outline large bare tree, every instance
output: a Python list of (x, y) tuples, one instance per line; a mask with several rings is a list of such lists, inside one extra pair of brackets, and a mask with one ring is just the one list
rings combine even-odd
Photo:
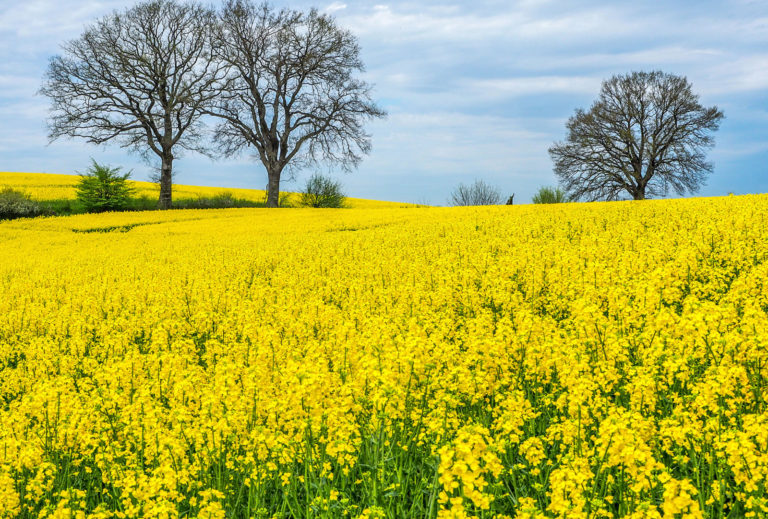
[(160, 159), (160, 186), (159, 207), (168, 209), (172, 204), (173, 162), (178, 149), (203, 151), (199, 119), (216, 94), (215, 86), (221, 77), (210, 57), (210, 34), (215, 22), (215, 12), (196, 3), (179, 3), (174, 0), (151, 0), (105, 17), (86, 29), (80, 37), (63, 45), (63, 54), (51, 58), (41, 92), (52, 100), (49, 137), (51, 141), (61, 137), (82, 138), (91, 143), (102, 144), (114, 141), (149, 158), (154, 154)]
[(626, 197), (638, 200), (651, 196), (666, 196), (671, 189), (681, 195), (697, 192), (714, 167), (706, 159), (706, 150), (715, 144), (711, 133), (718, 129), (723, 113), (716, 107), (703, 107), (685, 77), (654, 71), (617, 75), (603, 82), (599, 96), (588, 112), (579, 108), (567, 123), (568, 134), (565, 142), (557, 143), (549, 149), (555, 172), (564, 188), (572, 198), (587, 200), (614, 200)]
[(214, 59), (229, 72), (211, 114), (221, 119), (215, 134), (223, 154), (230, 155), (252, 148), (266, 169), (268, 180), (267, 207), (277, 207), (279, 200), (280, 179), (285, 171), (320, 161), (338, 164), (347, 169), (355, 167), (371, 148), (370, 136), (364, 129), (365, 121), (387, 115), (371, 100), (371, 86), (356, 76), (364, 69), (356, 36), (339, 27), (333, 18), (315, 11), (303, 12), (285, 9), (277, 10), (265, 3), (257, 5), (249, 0), (227, 0), (220, 13), (218, 29), (213, 39)]

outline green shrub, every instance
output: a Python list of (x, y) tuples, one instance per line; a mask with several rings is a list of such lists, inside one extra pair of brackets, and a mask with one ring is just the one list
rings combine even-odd
[(571, 202), (571, 200), (561, 188), (555, 188), (547, 186), (540, 188), (538, 192), (534, 195), (532, 200), (534, 204), (546, 204)]
[(17, 218), (34, 217), (43, 214), (43, 210), (38, 202), (31, 199), (29, 195), (20, 191), (8, 187), (0, 190), (0, 220)]
[(113, 168), (99, 164), (93, 159), (92, 164), (86, 174), (80, 174), (80, 180), (77, 186), (77, 198), (83, 206), (87, 212), (121, 211), (129, 207), (134, 190), (127, 181), (131, 173), (120, 174), (121, 167)]
[(315, 173), (308, 179), (304, 189), (301, 193), (299, 202), (301, 206), (320, 208), (339, 208), (344, 207), (346, 201), (346, 197), (342, 190), (341, 183), (334, 180), (328, 177)]
[(281, 208), (289, 208), (293, 206), (293, 203), (291, 199), (291, 194), (288, 192), (281, 192), (279, 195), (279, 201), (278, 206)]

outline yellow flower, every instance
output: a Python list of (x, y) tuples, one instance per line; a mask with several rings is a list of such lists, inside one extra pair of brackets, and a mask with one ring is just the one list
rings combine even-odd
[[(620, 203), (460, 208), (406, 208), (383, 203), (341, 211), (248, 209), (114, 213), (0, 222), (0, 519), (18, 516), (108, 518), (243, 515), (249, 511), (264, 518), (286, 513), (282, 495), (316, 515), (383, 518), (407, 509), (402, 501), (424, 494), (440, 517), (609, 517), (618, 510), (633, 518), (696, 518), (721, 505), (759, 517), (768, 515), (768, 416), (765, 411), (766, 348), (768, 336), (768, 195)], [(70, 196), (73, 178), (0, 174), (0, 185), (26, 186), (36, 197)], [(215, 188), (178, 188), (179, 197), (218, 192)]]

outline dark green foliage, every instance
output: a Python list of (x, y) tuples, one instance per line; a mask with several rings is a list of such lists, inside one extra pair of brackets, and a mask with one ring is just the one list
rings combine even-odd
[(122, 168), (118, 167), (114, 168), (99, 164), (93, 159), (92, 164), (87, 173), (79, 175), (81, 178), (77, 187), (77, 198), (87, 212), (119, 211), (127, 209), (130, 204), (130, 200), (134, 190), (127, 181), (131, 173), (120, 174)]
[(83, 213), (85, 212), (81, 203), (75, 199), (52, 199), (48, 200), (43, 200), (39, 201), (43, 214), (54, 216), (63, 216)]
[(532, 200), (534, 204), (544, 204), (563, 203), (571, 201), (564, 191), (560, 187), (555, 188), (546, 186), (540, 188), (538, 192), (534, 195)]
[(341, 183), (325, 176), (315, 173), (308, 179), (304, 189), (300, 197), (300, 205), (307, 207), (324, 208), (339, 208), (344, 207), (346, 197), (342, 190)]
[(158, 209), (158, 204), (157, 199), (146, 195), (142, 195), (137, 197), (132, 197), (126, 210), (135, 211), (150, 211)]
[(43, 209), (38, 202), (31, 199), (27, 194), (9, 187), (0, 190), (0, 220), (29, 217), (34, 217), (43, 214)]
[(232, 193), (226, 192), (221, 194), (209, 197), (201, 197), (189, 199), (178, 199), (174, 201), (174, 209), (203, 209), (226, 208), (261, 207), (265, 207), (265, 202), (261, 202), (244, 199), (235, 198)]
[[(287, 208), (293, 206), (290, 193), (286, 192), (281, 192), (279, 196), (279, 200), (278, 207), (283, 208)], [(265, 203), (264, 207), (267, 206), (266, 202), (268, 198), (268, 192), (267, 194), (267, 198), (265, 198)]]
[(150, 224), (144, 224), (139, 223), (135, 224), (131, 224), (114, 226), (79, 229), (72, 229), (73, 232), (78, 233), (103, 233), (116, 232), (125, 233), (138, 226), (147, 225)]
[[(173, 209), (204, 209), (227, 208), (258, 208), (265, 207), (265, 202), (236, 198), (230, 193), (225, 193), (209, 197), (202, 197), (187, 199), (179, 199), (174, 202)], [(25, 197), (26, 203), (38, 209), (32, 214), (24, 214), (16, 216), (3, 216), (4, 203), (0, 200), (0, 219), (42, 215), (57, 216), (63, 216), (79, 214), (89, 212), (83, 202), (77, 199), (61, 199), (37, 201), (30, 200)], [(129, 198), (122, 210), (127, 211), (151, 211), (158, 210), (157, 199), (144, 195)], [(289, 206), (288, 201), (281, 201), (280, 206), (285, 207)], [(16, 192), (14, 199), (23, 194)], [(4, 198), (2, 192), (0, 192), (0, 199)]]

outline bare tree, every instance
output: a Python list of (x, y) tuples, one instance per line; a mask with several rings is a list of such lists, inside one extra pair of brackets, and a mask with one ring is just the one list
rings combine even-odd
[(702, 107), (687, 78), (655, 71), (617, 75), (604, 82), (597, 100), (587, 112), (579, 108), (567, 123), (568, 135), (565, 142), (557, 143), (549, 149), (554, 165), (554, 170), (562, 185), (573, 199), (598, 200), (617, 200), (627, 195), (637, 201), (650, 196), (665, 196), (671, 188), (680, 195), (697, 192), (713, 169), (712, 164), (706, 161), (706, 150), (715, 144), (711, 133), (717, 130), (724, 114), (716, 107)]
[(255, 149), (268, 174), (267, 207), (278, 206), (280, 179), (286, 168), (298, 168), (321, 161), (336, 163), (347, 169), (354, 168), (371, 149), (370, 136), (364, 129), (365, 121), (387, 115), (371, 100), (371, 86), (354, 76), (364, 69), (357, 40), (350, 32), (339, 28), (333, 18), (313, 10), (307, 13), (285, 9), (277, 11), (267, 4), (256, 5), (249, 0), (227, 0), (220, 14), (220, 23), (214, 36), (215, 60), (227, 69), (228, 77), (210, 114), (222, 119), (216, 130), (216, 139), (225, 155), (231, 155), (251, 147)]
[(174, 151), (178, 149), (202, 151), (200, 121), (203, 111), (217, 93), (214, 86), (222, 76), (210, 59), (210, 33), (215, 21), (215, 15), (211, 10), (194, 3), (181, 4), (173, 0), (151, 0), (105, 17), (86, 29), (82, 36), (63, 45), (63, 54), (51, 58), (41, 92), (52, 100), (49, 137), (51, 141), (61, 137), (82, 138), (93, 144), (104, 144), (114, 140), (124, 147), (140, 153), (146, 158), (156, 155), (161, 161), (159, 180), (160, 186), (159, 207), (168, 209), (172, 204), (172, 188)]
[(457, 206), (497, 205), (501, 204), (502, 197), (498, 189), (488, 184), (481, 180), (477, 180), (469, 186), (461, 184), (452, 192), (451, 201), (452, 205)]

